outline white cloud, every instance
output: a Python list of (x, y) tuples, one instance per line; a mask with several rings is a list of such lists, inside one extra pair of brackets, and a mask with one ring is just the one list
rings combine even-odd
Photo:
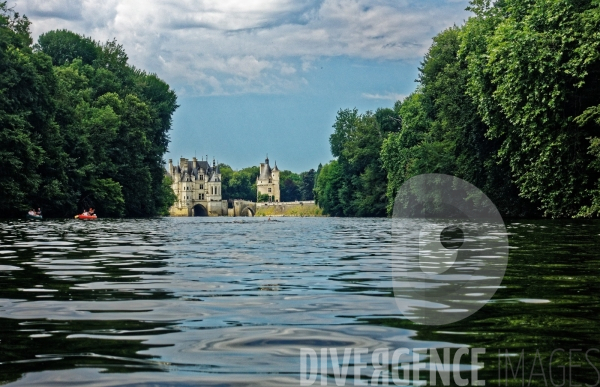
[(29, 16), (32, 21), (34, 37), (48, 30), (66, 28), (102, 41), (115, 38), (124, 45), (132, 63), (139, 67), (158, 74), (176, 88), (190, 94), (213, 94), (255, 92), (275, 92), (291, 87), (297, 87), (305, 82), (296, 68), (308, 73), (313, 70), (312, 62), (317, 58), (341, 56), (371, 60), (408, 60), (422, 57), (436, 33), (464, 19), (466, 0), (458, 3), (453, 0), (179, 0), (36, 0), (19, 0), (17, 10)]
[(29, 17), (52, 18), (57, 18), (71, 20), (78, 20), (82, 19), (82, 2), (77, 0), (29, 0), (28, 5), (29, 10), (28, 15)]
[(296, 73), (296, 68), (292, 66), (287, 64), (283, 64), (281, 67), (281, 71), (280, 69), (281, 74), (286, 75), (290, 75)]
[(404, 100), (407, 96), (403, 94), (391, 93), (380, 94), (378, 93), (370, 94), (372, 93), (363, 93), (362, 96), (367, 99), (383, 100), (400, 101)]

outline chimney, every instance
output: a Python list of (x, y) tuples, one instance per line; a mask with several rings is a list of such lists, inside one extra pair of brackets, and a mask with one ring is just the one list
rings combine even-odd
[(196, 169), (197, 169), (197, 159), (195, 156), (193, 159), (193, 168)]
[(168, 163), (169, 162), (168, 166), (169, 164), (169, 170), (168, 168), (169, 174), (173, 174), (173, 166), (172, 159), (169, 159)]

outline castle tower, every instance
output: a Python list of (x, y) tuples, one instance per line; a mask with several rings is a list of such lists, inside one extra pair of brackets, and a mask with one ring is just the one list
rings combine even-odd
[(277, 199), (274, 201), (279, 202), (280, 200), (280, 181), (279, 174), (280, 172), (277, 166), (277, 164), (275, 161), (275, 165), (272, 171), (272, 178), (273, 184), (272, 188), (273, 192), (273, 196)]
[(213, 158), (213, 165), (210, 176), (206, 185), (207, 187), (207, 192), (206, 196), (208, 201), (221, 201), (222, 196), (221, 195), (221, 176), (219, 168), (216, 164)]
[(267, 201), (272, 202), (280, 202), (279, 175), (279, 170), (276, 165), (274, 170), (272, 170), (269, 164), (268, 155), (264, 163), (260, 163), (260, 172), (257, 178), (257, 201), (263, 200), (264, 195), (267, 195), (268, 197)]

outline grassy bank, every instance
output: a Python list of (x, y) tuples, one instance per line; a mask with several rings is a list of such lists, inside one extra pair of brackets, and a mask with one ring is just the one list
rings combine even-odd
[(267, 216), (274, 217), (278, 216), (293, 217), (316, 217), (325, 216), (321, 208), (314, 204), (285, 204), (265, 206), (258, 204), (256, 216)]

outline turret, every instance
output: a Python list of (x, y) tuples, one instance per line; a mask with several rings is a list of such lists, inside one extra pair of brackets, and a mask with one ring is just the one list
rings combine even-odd
[(222, 197), (221, 194), (221, 182), (220, 175), (217, 174), (217, 169), (215, 164), (211, 172), (211, 175), (208, 181), (207, 186), (207, 199), (210, 201), (220, 201)]

